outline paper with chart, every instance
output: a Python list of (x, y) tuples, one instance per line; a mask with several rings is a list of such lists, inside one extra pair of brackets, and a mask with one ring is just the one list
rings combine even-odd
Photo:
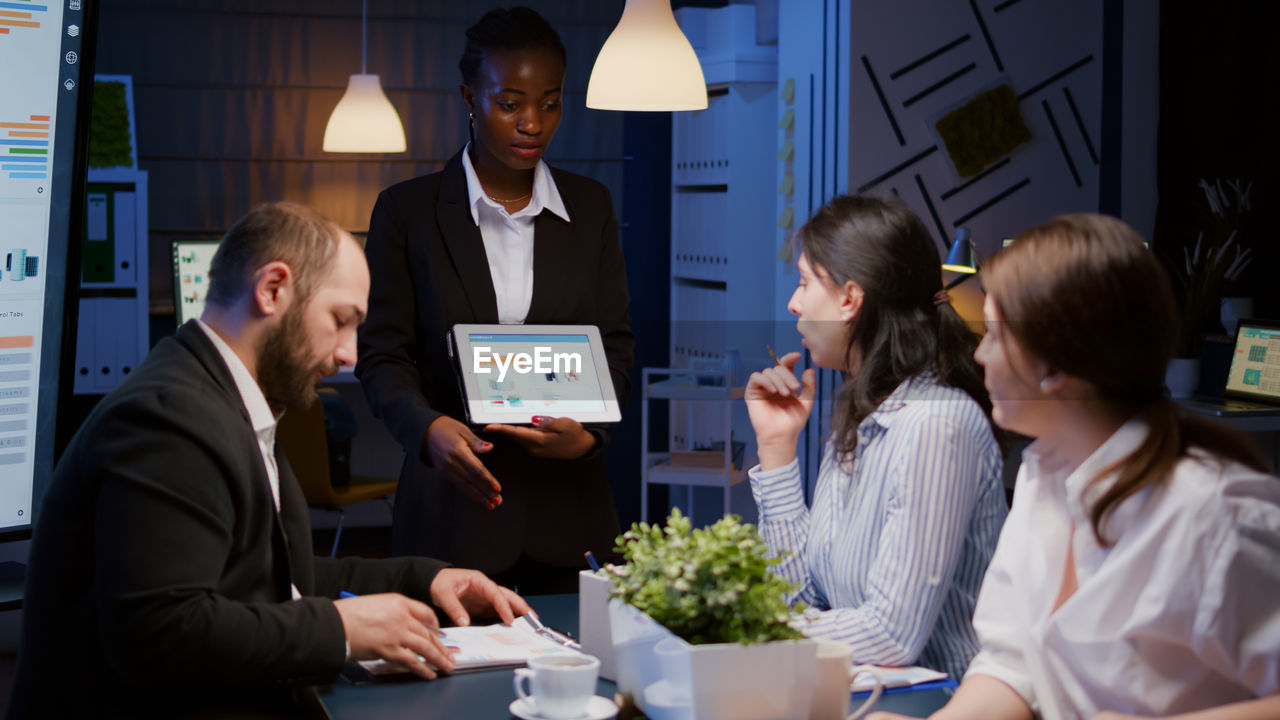
[[(526, 616), (518, 618), (510, 625), (496, 624), (490, 625), (446, 628), (441, 631), (443, 643), (452, 651), (456, 671), (490, 668), (522, 666), (533, 657), (553, 655), (580, 655), (577, 651), (566, 646), (563, 641), (547, 634), (541, 634)], [(359, 665), (374, 676), (396, 675), (408, 672), (402, 665), (381, 660), (361, 661)]]

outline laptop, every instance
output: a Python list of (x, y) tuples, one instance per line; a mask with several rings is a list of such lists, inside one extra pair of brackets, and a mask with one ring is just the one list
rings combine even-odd
[(1239, 323), (1229, 371), (1221, 398), (1196, 397), (1183, 402), (1188, 408), (1220, 416), (1253, 416), (1280, 415), (1280, 321), (1243, 320)]

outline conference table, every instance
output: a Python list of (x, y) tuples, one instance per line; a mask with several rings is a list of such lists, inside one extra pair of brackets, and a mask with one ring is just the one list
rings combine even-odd
[[(463, 718), (481, 720), (513, 718), (508, 708), (515, 697), (512, 685), (512, 669), (505, 669), (463, 673), (430, 681), (415, 680), (354, 685), (341, 680), (319, 692), (324, 708), (334, 720), (378, 718)], [(526, 598), (545, 624), (575, 636), (578, 631), (578, 596), (574, 594), (535, 596)], [(892, 711), (915, 717), (925, 717), (945, 704), (950, 695), (949, 690), (921, 690), (883, 695), (873, 709)], [(615, 695), (616, 686), (612, 681), (599, 680), (596, 694), (611, 698)]]

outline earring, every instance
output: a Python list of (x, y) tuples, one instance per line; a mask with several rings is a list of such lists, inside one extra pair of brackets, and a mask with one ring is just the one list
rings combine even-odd
[(1040, 381), (1039, 386), (1041, 391), (1046, 394), (1050, 392), (1049, 385), (1049, 378), (1045, 378)]

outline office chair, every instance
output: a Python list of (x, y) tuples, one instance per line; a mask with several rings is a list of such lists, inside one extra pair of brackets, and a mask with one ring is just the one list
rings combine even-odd
[[(398, 481), (370, 477), (352, 476), (350, 483), (342, 487), (333, 487), (330, 476), (330, 461), (325, 430), (323, 403), (319, 400), (307, 409), (291, 409), (282, 417), (277, 430), (277, 440), (297, 478), (309, 507), (338, 512), (339, 520), (329, 557), (335, 557), (342, 534), (345, 517), (344, 507), (371, 499), (383, 499), (391, 506), (390, 496), (396, 491)], [(337, 393), (333, 388), (320, 388), (319, 393)]]

